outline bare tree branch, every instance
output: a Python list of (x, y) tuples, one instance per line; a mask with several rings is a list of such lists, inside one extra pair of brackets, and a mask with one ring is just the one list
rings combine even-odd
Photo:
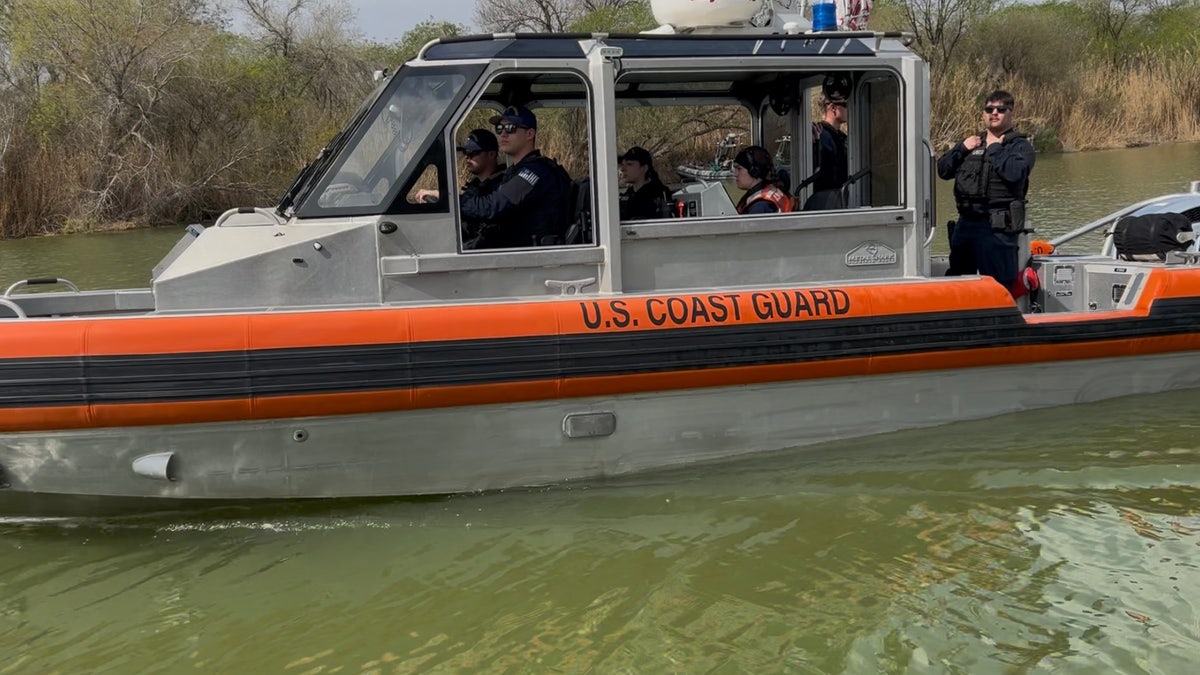
[(494, 32), (562, 32), (567, 30), (575, 23), (590, 13), (603, 9), (619, 11), (646, 0), (476, 0), (476, 21), (483, 30)]

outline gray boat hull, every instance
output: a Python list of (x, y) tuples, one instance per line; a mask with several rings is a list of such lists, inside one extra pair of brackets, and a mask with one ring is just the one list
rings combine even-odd
[[(1127, 359), (1101, 359), (844, 378), (512, 404), (446, 408), (350, 416), (13, 434), (0, 436), (0, 460), (7, 485), (0, 493), (153, 498), (157, 500), (229, 500), (363, 497), (455, 493), (592, 480), (884, 432), (1141, 393), (1200, 387), (1200, 372), (1186, 367), (1195, 358), (1186, 352)], [(158, 476), (135, 462), (154, 455), (171, 457)]]

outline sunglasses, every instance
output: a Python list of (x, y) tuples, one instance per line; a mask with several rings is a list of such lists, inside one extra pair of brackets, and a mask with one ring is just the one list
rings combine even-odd
[(524, 127), (513, 123), (506, 123), (502, 124), (498, 124), (494, 127), (496, 135), (507, 134), (511, 134)]
[(985, 112), (990, 114), (998, 112), (1002, 114), (1005, 114), (1011, 111), (1011, 107), (1003, 106), (990, 106), (990, 105), (983, 108)]

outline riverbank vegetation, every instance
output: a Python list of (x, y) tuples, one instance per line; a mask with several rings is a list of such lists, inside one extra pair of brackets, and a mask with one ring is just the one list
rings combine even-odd
[[(464, 32), (466, 27), (430, 19), (389, 45), (364, 40), (353, 31), (353, 13), (342, 0), (0, 0), (0, 236), (12, 237), (104, 227), (190, 222), (210, 218), (232, 205), (273, 203), (296, 173), (337, 130), (372, 86), (372, 71), (402, 62), (430, 38)], [(1074, 150), (1200, 139), (1200, 0), (1074, 0), (1031, 5), (988, 0), (879, 0), (872, 18), (872, 29), (902, 29), (916, 34), (915, 48), (931, 62), (933, 141), (944, 148), (978, 127), (980, 95), (998, 86), (1012, 91), (1018, 99), (1018, 120), (1041, 150)], [(654, 24), (645, 0), (477, 0), (477, 24), (484, 31), (641, 30)], [(693, 145), (708, 154), (713, 144), (698, 136)]]
[(872, 17), (871, 28), (905, 30), (916, 34), (915, 48), (931, 63), (931, 135), (936, 146), (946, 147), (979, 127), (981, 96), (998, 87), (1012, 92), (1016, 98), (1018, 127), (1031, 134), (1039, 151), (1068, 151), (1138, 146), (1155, 143), (1200, 140), (1200, 16), (1200, 3), (1195, 0), (1083, 0), (1015, 4), (990, 0), (880, 0)]

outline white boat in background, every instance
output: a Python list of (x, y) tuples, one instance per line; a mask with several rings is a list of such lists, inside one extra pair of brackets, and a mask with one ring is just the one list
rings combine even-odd
[(733, 179), (733, 159), (740, 144), (739, 137), (743, 134), (729, 133), (717, 144), (712, 161), (705, 165), (684, 164), (676, 167), (676, 172), (683, 180), (712, 181), (729, 181)]

